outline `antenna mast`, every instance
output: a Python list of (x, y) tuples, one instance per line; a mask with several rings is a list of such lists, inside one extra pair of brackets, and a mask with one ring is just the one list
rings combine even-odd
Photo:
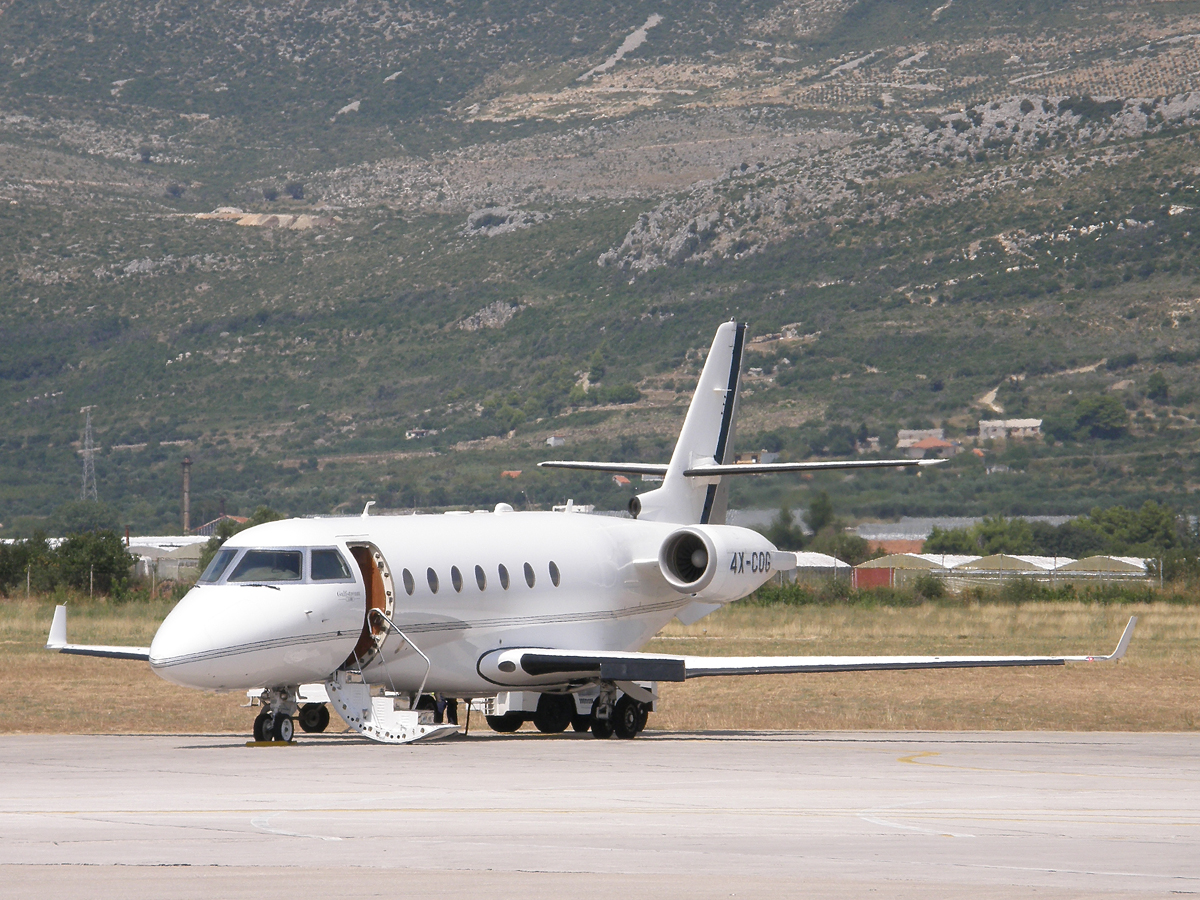
[(82, 452), (83, 458), (83, 467), (81, 497), (81, 501), (98, 501), (94, 463), (95, 449), (92, 430), (91, 411), (96, 406), (84, 406), (80, 411), (86, 414), (84, 439)]

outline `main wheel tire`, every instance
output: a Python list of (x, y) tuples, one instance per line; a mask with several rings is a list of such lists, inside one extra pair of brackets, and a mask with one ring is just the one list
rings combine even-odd
[(599, 698), (593, 703), (592, 712), (589, 718), (593, 737), (600, 739), (606, 739), (612, 736), (613, 732), (613, 728), (612, 719), (602, 719), (598, 718), (597, 713), (599, 706)]
[(300, 709), (297, 719), (302, 730), (307, 733), (318, 733), (324, 731), (329, 721), (329, 713), (325, 704), (315, 703), (307, 703)]
[(570, 726), (575, 713), (575, 701), (573, 695), (542, 694), (539, 699), (533, 721), (538, 731), (544, 733), (560, 733)]
[(643, 712), (640, 704), (627, 695), (623, 695), (616, 703), (613, 710), (612, 727), (617, 737), (623, 739), (633, 739), (639, 732), (639, 726), (643, 721)]
[(253, 734), (255, 742), (263, 742), (271, 740), (268, 734), (268, 721), (270, 717), (269, 712), (263, 711), (255, 718), (253, 728)]
[(272, 740), (287, 743), (292, 741), (294, 734), (294, 725), (291, 717), (284, 715), (276, 715), (270, 732)]
[(585, 733), (591, 728), (592, 720), (590, 716), (586, 715), (573, 715), (571, 722), (571, 726), (575, 733)]
[(484, 716), (489, 727), (494, 731), (500, 733), (511, 733), (515, 732), (520, 728), (524, 721), (524, 717), (518, 713), (508, 713), (501, 716)]

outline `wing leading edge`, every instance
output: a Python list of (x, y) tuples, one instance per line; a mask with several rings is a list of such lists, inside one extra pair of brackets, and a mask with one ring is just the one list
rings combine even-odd
[(762, 674), (788, 674), (926, 669), (1055, 666), (1073, 662), (1114, 662), (1125, 657), (1138, 617), (1131, 617), (1114, 651), (1107, 655), (1017, 656), (856, 656), (794, 657), (704, 657), (620, 652), (555, 650), (538, 648), (514, 648), (492, 651), (479, 658), (478, 671), (487, 680), (505, 687), (534, 686), (579, 681), (681, 681), (703, 677)]

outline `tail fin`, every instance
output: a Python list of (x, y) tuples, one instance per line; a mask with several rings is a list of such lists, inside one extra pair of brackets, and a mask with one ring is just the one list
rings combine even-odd
[(682, 429), (669, 464), (551, 460), (537, 464), (545, 468), (662, 476), (663, 487), (632, 498), (629, 508), (635, 516), (649, 520), (683, 524), (724, 524), (727, 505), (727, 476), (834, 470), (919, 467), (944, 463), (945, 459), (867, 459), (733, 464), (733, 446), (743, 350), (745, 325), (731, 321), (719, 327), (698, 383)]
[(724, 524), (727, 505), (728, 483), (724, 476), (688, 477), (684, 472), (708, 465), (723, 465), (731, 462), (744, 341), (745, 325), (731, 320), (718, 328), (700, 377), (661, 487), (639, 496), (640, 509), (639, 518), (657, 521), (684, 523)]

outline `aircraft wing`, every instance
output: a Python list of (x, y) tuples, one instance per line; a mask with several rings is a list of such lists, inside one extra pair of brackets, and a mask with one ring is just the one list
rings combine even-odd
[(1022, 656), (839, 656), (807, 657), (707, 657), (608, 651), (578, 651), (537, 648), (515, 648), (491, 651), (480, 658), (477, 671), (486, 679), (503, 687), (522, 687), (579, 682), (681, 681), (702, 677), (759, 674), (782, 674), (929, 669), (1044, 666), (1064, 665), (1068, 662), (1096, 662), (1115, 661), (1124, 657), (1138, 617), (1131, 617), (1114, 651), (1107, 655)]
[(142, 647), (99, 645), (79, 645), (67, 643), (67, 610), (65, 605), (57, 605), (45, 648), (68, 654), (117, 659), (149, 660), (149, 647)]

